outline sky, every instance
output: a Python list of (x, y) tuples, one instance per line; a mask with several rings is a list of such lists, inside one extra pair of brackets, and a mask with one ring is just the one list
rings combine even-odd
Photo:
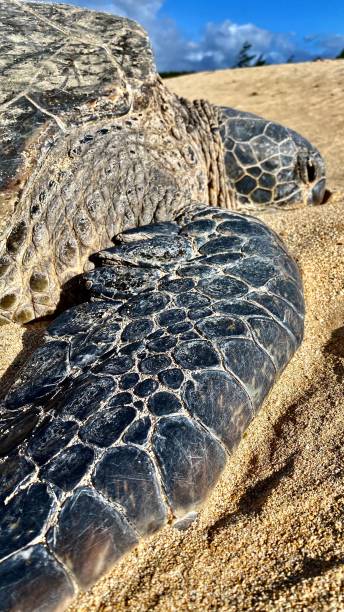
[(148, 32), (151, 38), (159, 71), (194, 71), (220, 69), (233, 66), (236, 62), (240, 48), (247, 41), (252, 44), (252, 52), (258, 56), (262, 54), (269, 64), (284, 62), (292, 57), (294, 61), (304, 61), (320, 57), (336, 57), (344, 48), (344, 0), (288, 0), (283, 2), (273, 0), (205, 0), (68, 0), (73, 4), (125, 16), (139, 21)]

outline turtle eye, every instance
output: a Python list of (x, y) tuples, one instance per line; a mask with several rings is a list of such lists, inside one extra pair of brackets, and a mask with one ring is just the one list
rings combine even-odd
[(314, 182), (317, 176), (316, 168), (312, 160), (308, 159), (306, 163), (307, 178), (309, 183), (310, 183)]

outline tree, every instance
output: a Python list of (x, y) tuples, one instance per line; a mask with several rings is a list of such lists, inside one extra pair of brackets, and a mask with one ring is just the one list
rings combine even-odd
[(335, 59), (344, 59), (344, 47), (343, 50), (337, 55)]
[(255, 58), (255, 55), (252, 55), (249, 53), (252, 48), (252, 44), (247, 41), (245, 42), (244, 42), (240, 50), (238, 55), (238, 59), (234, 67), (241, 68), (245, 67), (249, 67), (251, 65), (251, 61)]
[(263, 54), (258, 55), (252, 54), (251, 50), (253, 45), (247, 41), (243, 43), (243, 44), (238, 54), (238, 58), (236, 64), (234, 64), (234, 68), (238, 68), (258, 66), (262, 66), (267, 64)]
[(262, 66), (266, 65), (267, 63), (267, 62), (264, 57), (263, 54), (260, 54), (257, 58), (253, 64), (250, 64), (255, 67)]

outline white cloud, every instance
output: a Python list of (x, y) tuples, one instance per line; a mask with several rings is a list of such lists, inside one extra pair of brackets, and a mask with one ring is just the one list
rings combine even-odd
[(199, 51), (202, 55), (200, 62), (202, 68), (219, 68), (230, 67), (237, 61), (238, 53), (244, 43), (248, 41), (252, 44), (252, 54), (258, 55), (262, 54), (269, 61), (285, 61), (295, 50), (295, 43), (291, 35), (275, 34), (251, 24), (238, 25), (228, 20), (221, 23), (207, 23), (203, 36), (199, 43)]
[(250, 52), (257, 57), (261, 55), (270, 63), (286, 62), (291, 56), (298, 60), (310, 58), (310, 54), (298, 46), (296, 39), (292, 34), (284, 34), (274, 33), (251, 24), (240, 25), (227, 20), (221, 23), (208, 23), (205, 27), (201, 38), (197, 41), (189, 41), (182, 37), (175, 24), (164, 25), (160, 30), (156, 27), (150, 32), (158, 61), (159, 70), (195, 71), (227, 68), (233, 66), (237, 62), (239, 52), (243, 44), (248, 41), (252, 46)]
[(165, 0), (68, 0), (77, 5), (109, 12), (136, 20), (144, 26), (150, 36), (157, 61), (158, 69), (162, 71), (192, 71), (217, 69), (231, 67), (236, 61), (242, 45), (247, 41), (252, 44), (251, 52), (257, 56), (263, 55), (268, 63), (278, 63), (287, 61), (291, 56), (296, 60), (306, 60), (318, 55), (333, 56), (339, 52), (344, 46), (344, 36), (330, 36), (326, 37), (312, 36), (306, 42), (306, 46), (299, 44), (293, 34), (274, 33), (249, 23), (240, 25), (228, 20), (218, 23), (207, 23), (199, 40), (188, 40), (182, 33), (174, 20), (160, 18), (159, 12)]

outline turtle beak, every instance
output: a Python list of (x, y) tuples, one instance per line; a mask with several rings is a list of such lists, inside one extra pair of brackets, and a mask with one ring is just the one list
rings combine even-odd
[(312, 187), (309, 193), (309, 195), (307, 203), (310, 205), (318, 205), (323, 203), (325, 192), (326, 182), (324, 178), (322, 178)]

